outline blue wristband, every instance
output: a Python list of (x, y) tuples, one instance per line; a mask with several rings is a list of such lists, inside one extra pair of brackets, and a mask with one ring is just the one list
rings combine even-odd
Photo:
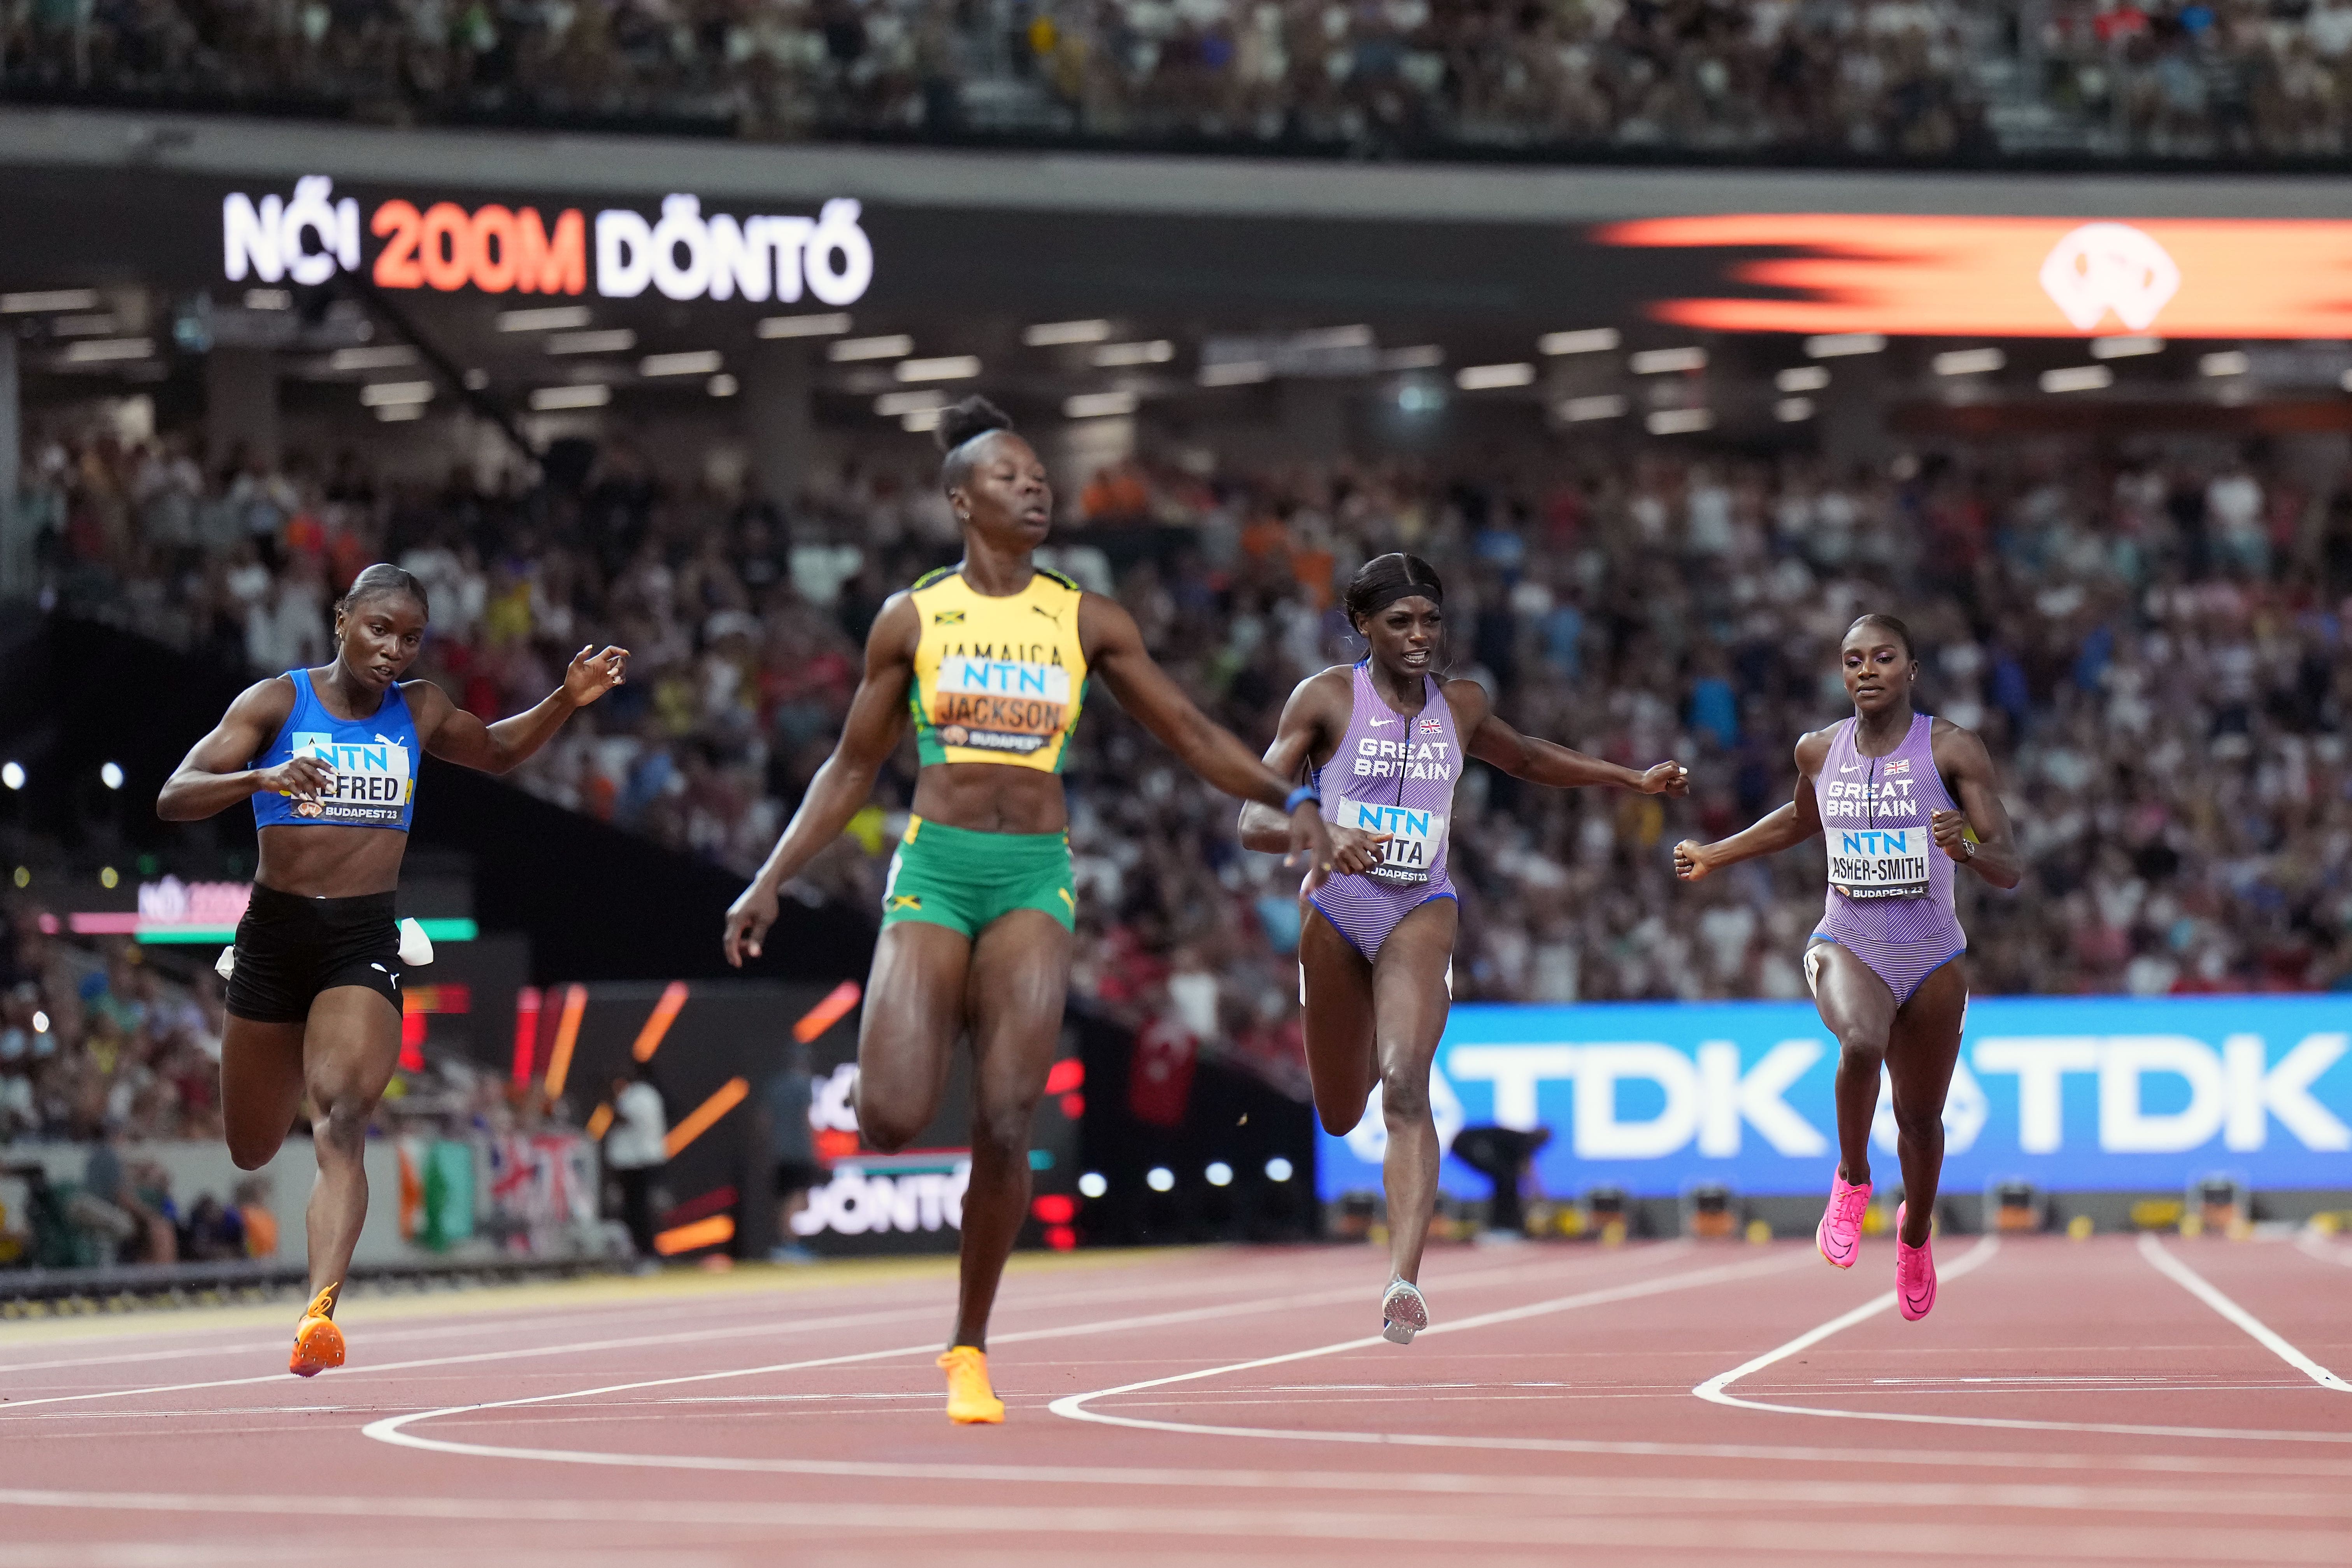
[(1300, 805), (1310, 802), (1319, 805), (1322, 798), (1318, 786), (1313, 784), (1302, 784), (1292, 790), (1286, 798), (1284, 809), (1286, 816), (1295, 813)]

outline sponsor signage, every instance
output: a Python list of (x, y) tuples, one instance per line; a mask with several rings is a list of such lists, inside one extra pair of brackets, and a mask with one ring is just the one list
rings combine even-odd
[(1655, 319), (1703, 329), (1784, 332), (2059, 337), (2150, 332), (2174, 338), (2326, 339), (2352, 336), (2352, 222), (2318, 220), (2154, 220), (2126, 222), (2036, 218), (1774, 213), (1646, 220), (1602, 226), (1594, 237), (1608, 247), (1721, 251), (1722, 296), (1655, 300), (1646, 309)]
[[(80, 910), (66, 914), (65, 929), (80, 935), (126, 935), (147, 943), (225, 943), (232, 941), (250, 899), (252, 883), (234, 881), (184, 881), (169, 876), (138, 884), (135, 910)], [(424, 918), (418, 922), (434, 943), (468, 942), (479, 936), (477, 922), (468, 918)], [(56, 916), (42, 915), (42, 930), (55, 931)]]
[[(2161, 998), (1979, 998), (1971, 1003), (1946, 1115), (1946, 1190), (1973, 1193), (1990, 1181), (2021, 1177), (2048, 1190), (2175, 1190), (2200, 1173), (2229, 1171), (2258, 1189), (2352, 1187), (2352, 1007), (2336, 996)], [(1544, 1191), (1566, 1196), (1605, 1184), (1638, 1195), (1671, 1195), (1701, 1180), (1755, 1194), (1824, 1193), (1836, 1159), (1835, 1043), (1809, 1004), (1726, 1003), (1456, 1006), (1438, 1051), (1432, 1087), (1442, 1142), (1474, 1123), (1553, 1130), (1536, 1168)], [(1364, 1121), (1345, 1137), (1320, 1136), (1318, 1181), (1324, 1196), (1379, 1188), (1385, 1138), (1376, 1098)], [(1873, 1133), (1874, 1173), (1887, 1185), (1897, 1182), (1892, 1105), (1883, 1086)], [(1491, 1184), (1449, 1159), (1442, 1175), (1447, 1192), (1485, 1197)]]
[(341, 273), (363, 274), (383, 289), (636, 299), (650, 292), (671, 300), (802, 301), (844, 307), (864, 297), (873, 280), (875, 258), (856, 199), (826, 200), (815, 215), (707, 214), (693, 194), (671, 194), (650, 215), (629, 205), (596, 209), (493, 202), (471, 206), (453, 200), (395, 195), (368, 202), (336, 192), (330, 175), (298, 179), (291, 195), (232, 192), (222, 197), (222, 274), (227, 281), (320, 286)]

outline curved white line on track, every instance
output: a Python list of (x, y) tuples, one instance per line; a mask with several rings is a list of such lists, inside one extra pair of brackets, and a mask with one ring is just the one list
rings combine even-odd
[(2162, 1246), (2153, 1233), (2143, 1233), (2137, 1245), (2143, 1258), (2286, 1363), (2299, 1371), (2321, 1387), (2336, 1393), (2352, 1393), (2352, 1384), (2318, 1363), (2281, 1336)]
[[(1075, 1420), (1151, 1430), (1223, 1436), (1285, 1437), (1348, 1442), (1383, 1443), (1396, 1440), (1391, 1435), (1372, 1433), (1310, 1433), (1174, 1422), (1113, 1415), (1086, 1408), (1094, 1400), (1323, 1357), (1383, 1344), (1383, 1336), (1375, 1334), (1249, 1361), (1235, 1363), (1066, 1396), (1050, 1405), (1051, 1413)], [(1441, 1323), (1421, 1331), (1429, 1337), (1463, 1332), (1506, 1322), (1788, 1270), (1800, 1259), (1787, 1256), (1746, 1264), (1721, 1266), (1595, 1289)]]
[[(1774, 1410), (1798, 1408), (1766, 1405), (1728, 1394), (1728, 1385), (1790, 1357), (1855, 1324), (1885, 1312), (1897, 1304), (1896, 1293), (1889, 1290), (1731, 1370), (1702, 1382), (1691, 1391), (1696, 1397), (1718, 1404), (1739, 1407)], [(1999, 1253), (1999, 1237), (1988, 1234), (1959, 1259), (1939, 1271), (1939, 1281), (1961, 1277), (1990, 1261)]]
[[(698, 1457), (673, 1461), (660, 1457), (616, 1457), (593, 1451), (518, 1448), (460, 1443), (423, 1436), (404, 1430), (412, 1424), (473, 1412), (538, 1405), (607, 1394), (937, 1353), (936, 1340), (917, 1344), (788, 1363), (672, 1376), (507, 1400), (436, 1408), (378, 1420), (362, 1428), (363, 1436), (397, 1446), (478, 1457), (526, 1458), (566, 1463), (669, 1465), (673, 1468), (737, 1468), (730, 1462), (705, 1464)], [(992, 1335), (992, 1344), (1024, 1342), (1225, 1319), (1251, 1312), (1364, 1300), (1368, 1293), (1362, 1286), (1352, 1286), (1234, 1304), (1226, 1303), (1071, 1325), (1056, 1326)], [(1453, 1279), (1451, 1287), (1527, 1279), (1530, 1270), (1517, 1267), (1477, 1271)], [(1643, 1261), (1680, 1253), (1687, 1244), (1671, 1244), (1654, 1252), (1625, 1256)], [(1153, 1288), (1160, 1292), (1181, 1289), (1175, 1282), (1161, 1281)]]
[[(1895, 1305), (1895, 1293), (1889, 1292), (1693, 1388), (1694, 1395), (1727, 1406), (1826, 1418), (2005, 1430), (2158, 1436), (2181, 1438), (2352, 1445), (2352, 1433), (2337, 1433), (2095, 1422), (2074, 1422), (1879, 1411), (1863, 1411), (1749, 1399), (1729, 1394), (1730, 1385)], [(1998, 1237), (1989, 1235), (1940, 1275), (1947, 1280), (1979, 1268), (1998, 1254)]]

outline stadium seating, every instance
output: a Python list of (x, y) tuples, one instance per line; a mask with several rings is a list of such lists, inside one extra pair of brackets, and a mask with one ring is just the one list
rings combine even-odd
[(782, 139), (1039, 142), (1356, 153), (1905, 162), (2319, 161), (2342, 155), (2352, 91), (2352, 5), (2344, 0), (1892, 0), (1735, 5), (1724, 0), (1575, 0), (1520, 7), (1459, 0), (1394, 0), (1352, 6), (1297, 0), (1066, 0), (961, 5), (918, 0), (630, 0), (612, 5), (314, 0), (278, 6), (21, 4), (0, 10), (0, 96), (24, 100), (307, 114), (378, 122), (603, 128)]
[[(1353, 465), (1213, 478), (1144, 464), (1099, 479), (1055, 542), (1060, 565), (1127, 602), (1155, 648), (1211, 712), (1261, 746), (1296, 679), (1353, 651), (1333, 598), (1358, 561), (1386, 548), (1421, 551), (1447, 575), (1454, 671), (1486, 683), (1521, 728), (1631, 763), (1679, 756), (1695, 770), (1690, 804), (1538, 790), (1478, 769), (1463, 789), (1456, 844), (1465, 897), (1460, 994), (1524, 1000), (1801, 994), (1798, 952), (1821, 906), (1818, 849), (1741, 868), (1695, 890), (1671, 883), (1665, 851), (1676, 837), (1727, 833), (1788, 797), (1794, 738), (1843, 712), (1830, 650), (1864, 609), (1905, 615), (1919, 635), (1924, 703), (1987, 736), (2032, 865), (2020, 892), (1964, 894), (1979, 990), (2039, 993), (2326, 988), (2352, 971), (2341, 933), (2352, 805), (2340, 726), (2352, 679), (2338, 620), (2352, 588), (2352, 499), (2278, 454), (2055, 450), (1902, 458), (1885, 473), (1684, 454), (1661, 443), (1488, 482)], [(436, 633), (419, 668), (488, 717), (520, 710), (551, 689), (565, 656), (593, 637), (633, 648), (632, 681), (516, 776), (543, 796), (748, 872), (828, 750), (857, 674), (860, 640), (888, 592), (956, 552), (925, 474), (864, 468), (815, 489), (790, 519), (707, 489), (666, 488), (620, 450), (572, 495), (509, 499), (373, 483), (346, 462), (212, 477), (167, 447), (89, 443), (41, 452), (47, 572), (65, 602), (268, 670), (325, 660), (328, 600), (370, 558), (402, 560), (431, 585)], [(1288, 873), (1233, 844), (1233, 805), (1193, 781), (1099, 695), (1068, 765), (1087, 989), (1112, 1006), (1182, 1011), (1202, 1032), (1289, 1059), (1296, 915)], [(910, 752), (885, 774), (877, 802), (809, 873), (819, 889), (870, 908), (912, 785)]]

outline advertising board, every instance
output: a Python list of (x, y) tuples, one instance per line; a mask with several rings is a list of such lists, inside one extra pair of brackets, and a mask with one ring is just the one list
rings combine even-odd
[[(1945, 1118), (1948, 1191), (2017, 1177), (2053, 1191), (2174, 1190), (2201, 1173), (2230, 1172), (2259, 1189), (2352, 1187), (2352, 1004), (2335, 996), (1981, 998), (1971, 1003)], [(1475, 1123), (1553, 1131), (1535, 1173), (1545, 1192), (1564, 1196), (1611, 1184), (1636, 1196), (1670, 1196), (1698, 1182), (1720, 1182), (1745, 1194), (1823, 1192), (1837, 1155), (1832, 1089), (1838, 1049), (1811, 1005), (1792, 1003), (1457, 1005), (1440, 1046), (1432, 1087), (1442, 1142)], [(1379, 1188), (1384, 1139), (1377, 1095), (1362, 1123), (1343, 1138), (1319, 1134), (1318, 1186), (1325, 1198)], [(1441, 1178), (1448, 1193), (1485, 1197), (1491, 1184), (1449, 1157)], [(1894, 1113), (1883, 1084), (1873, 1139), (1893, 1181)]]

